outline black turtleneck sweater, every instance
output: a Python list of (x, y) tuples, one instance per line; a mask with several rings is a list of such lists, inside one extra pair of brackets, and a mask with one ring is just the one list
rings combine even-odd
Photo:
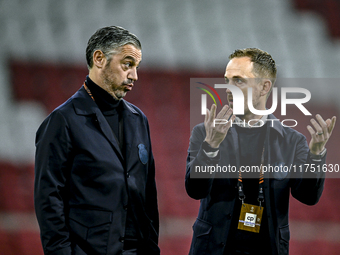
[[(240, 254), (262, 254), (267, 255), (271, 254), (270, 240), (269, 235), (268, 222), (266, 210), (264, 210), (262, 217), (262, 221), (260, 229), (260, 234), (238, 229), (238, 225), (242, 201), (236, 198), (235, 210), (232, 218), (230, 232), (227, 243), (227, 246), (224, 254), (239, 254), (234, 251), (244, 252)], [(246, 128), (235, 125), (238, 136), (240, 151), (240, 162), (241, 166), (260, 166), (262, 151), (265, 139), (267, 125), (261, 127), (251, 128)], [(259, 173), (242, 173), (243, 185), (243, 189), (246, 197), (244, 202), (253, 205), (259, 205), (259, 202), (257, 201), (259, 188)]]
[[(125, 157), (125, 153), (123, 143), (124, 139), (123, 138), (123, 129), (119, 130), (119, 121), (122, 116), (123, 107), (123, 103), (121, 100), (117, 100), (113, 97), (107, 92), (96, 84), (87, 76), (86, 80), (86, 84), (89, 89), (90, 90), (95, 102), (103, 114), (105, 118), (110, 126), (115, 136), (117, 141), (120, 146), (123, 157)], [(138, 238), (137, 232), (138, 233), (136, 225), (134, 221), (134, 216), (129, 203), (127, 213), (127, 217), (125, 233), (125, 239), (130, 239), (134, 240)]]
[(97, 105), (105, 117), (113, 131), (115, 136), (117, 139), (118, 142), (119, 140), (119, 116), (122, 111), (122, 107), (121, 100), (117, 100), (113, 97), (107, 92), (103, 89), (97, 85), (87, 76), (86, 80), (86, 84), (91, 92), (94, 99)]

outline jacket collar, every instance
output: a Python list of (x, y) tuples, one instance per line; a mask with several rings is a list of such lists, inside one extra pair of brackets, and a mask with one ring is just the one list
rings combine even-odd
[[(73, 103), (76, 114), (85, 116), (88, 115), (96, 114), (100, 111), (97, 105), (93, 100), (88, 94), (83, 86), (72, 96), (73, 102)], [(122, 99), (123, 103), (123, 109), (133, 114), (139, 115), (139, 114), (126, 100)]]
[[(72, 97), (73, 104), (76, 114), (86, 116), (92, 116), (94, 122), (98, 123), (98, 126), (103, 133), (113, 146), (120, 158), (122, 164), (126, 164), (127, 161), (124, 160), (123, 154), (119, 147), (119, 143), (116, 138), (115, 138), (111, 128), (97, 105), (87, 92), (84, 87), (81, 87)], [(124, 124), (123, 126), (124, 130), (124, 134), (125, 144), (129, 150), (134, 140), (134, 136), (137, 128), (135, 124), (135, 119), (139, 113), (133, 108), (131, 104), (124, 100), (123, 101), (123, 113)], [(130, 153), (126, 153), (127, 159), (128, 159)], [(129, 127), (129, 132), (125, 131)]]

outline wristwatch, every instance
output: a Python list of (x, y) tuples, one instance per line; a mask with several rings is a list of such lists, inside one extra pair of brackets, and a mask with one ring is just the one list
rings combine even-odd
[(323, 151), (322, 150), (320, 154), (316, 155), (310, 152), (309, 153), (311, 159), (315, 159), (318, 160), (322, 159), (325, 155), (327, 151), (325, 147)]
[(219, 151), (219, 148), (212, 148), (205, 140), (202, 144), (202, 148), (204, 152), (208, 157), (212, 158), (216, 157)]

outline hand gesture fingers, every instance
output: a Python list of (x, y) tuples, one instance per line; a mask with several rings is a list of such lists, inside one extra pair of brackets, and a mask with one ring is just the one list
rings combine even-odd
[(331, 135), (333, 130), (335, 126), (336, 121), (336, 117), (334, 115), (331, 120), (329, 119), (326, 120), (326, 122), (329, 134)]
[(329, 139), (331, 135), (334, 128), (336, 119), (333, 115), (332, 120), (328, 119), (325, 122), (324, 119), (320, 116), (322, 115), (317, 114), (316, 117), (316, 121), (315, 119), (311, 119), (310, 123), (311, 122), (312, 126), (308, 125), (307, 128), (312, 138), (309, 145), (310, 151), (314, 154), (319, 154), (325, 147), (325, 145)]
[(212, 123), (215, 118), (216, 112), (216, 105), (214, 104), (212, 104), (210, 112), (207, 108), (207, 113), (205, 117), (205, 122), (208, 122)]
[(213, 147), (218, 147), (219, 145), (224, 139), (231, 125), (231, 123), (230, 118), (233, 122), (235, 118), (235, 117), (232, 113), (232, 108), (228, 107), (230, 106), (225, 105), (220, 112), (219, 112), (216, 117), (216, 105), (213, 104), (210, 111), (208, 109), (205, 119), (204, 126), (205, 124), (206, 133), (206, 137), (205, 141), (206, 141)]

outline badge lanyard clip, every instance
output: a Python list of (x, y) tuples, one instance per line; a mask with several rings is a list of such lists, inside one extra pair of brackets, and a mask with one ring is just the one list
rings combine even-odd
[(245, 196), (244, 192), (243, 191), (243, 186), (242, 182), (239, 181), (238, 184), (238, 188), (239, 198), (242, 202), (242, 206), (244, 204)]
[(261, 186), (259, 189), (258, 201), (261, 208), (262, 204), (263, 201), (264, 203), (264, 198), (263, 189)]

